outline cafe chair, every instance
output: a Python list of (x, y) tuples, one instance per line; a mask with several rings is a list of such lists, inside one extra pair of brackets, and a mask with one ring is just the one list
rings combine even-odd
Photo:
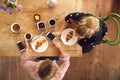
[(101, 43), (104, 43), (112, 46), (116, 46), (120, 45), (120, 39), (119, 41), (120, 33), (120, 24), (118, 19), (120, 19), (120, 14), (114, 13), (110, 13), (109, 15), (104, 17), (100, 17), (99, 19), (103, 21), (111, 20), (115, 22), (116, 26), (115, 26), (117, 29), (117, 33), (115, 39), (111, 40), (106, 39), (101, 41)]

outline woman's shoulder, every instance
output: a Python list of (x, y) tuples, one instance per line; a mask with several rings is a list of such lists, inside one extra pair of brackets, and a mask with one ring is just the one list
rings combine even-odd
[(78, 16), (78, 15), (81, 16), (93, 16), (93, 15), (89, 13), (79, 12), (71, 12), (73, 13), (69, 13), (67, 16), (75, 15)]
[(99, 41), (100, 43), (103, 38), (107, 33), (107, 26), (105, 22), (100, 20), (99, 23), (100, 28), (98, 32), (97, 32), (92, 36), (89, 38), (83, 38), (80, 42), (84, 43), (89, 44), (94, 42), (96, 45), (97, 43), (98, 45)]
[(106, 23), (103, 21), (99, 19), (99, 26), (102, 27), (100, 26), (104, 27), (107, 27)]
[(99, 25), (101, 30), (104, 36), (106, 34), (108, 30), (107, 31), (107, 26), (105, 22), (101, 20), (99, 20)]
[(77, 12), (72, 12), (74, 13), (70, 13), (65, 17), (65, 21), (69, 23), (70, 23), (69, 18), (71, 18), (75, 21), (80, 21), (83, 17), (92, 16), (93, 16), (93, 15), (89, 13)]

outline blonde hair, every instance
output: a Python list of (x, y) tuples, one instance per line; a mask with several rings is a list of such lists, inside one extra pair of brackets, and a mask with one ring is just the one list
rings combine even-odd
[(88, 16), (90, 17), (85, 17), (81, 19), (78, 23), (78, 27), (77, 27), (76, 31), (80, 36), (84, 37), (88, 37), (89, 38), (90, 37), (95, 33), (99, 31), (99, 21), (96, 17), (92, 16)]
[(42, 80), (48, 80), (52, 78), (55, 74), (58, 68), (58, 67), (53, 65), (53, 61), (48, 59), (44, 60), (40, 65), (38, 70), (38, 74)]

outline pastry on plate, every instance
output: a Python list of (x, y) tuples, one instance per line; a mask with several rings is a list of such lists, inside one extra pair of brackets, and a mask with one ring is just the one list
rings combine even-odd
[(73, 31), (70, 31), (66, 36), (66, 42), (67, 42), (72, 39), (73, 35)]
[(35, 47), (36, 50), (43, 45), (46, 41), (46, 39), (44, 38), (42, 39), (37, 41)]

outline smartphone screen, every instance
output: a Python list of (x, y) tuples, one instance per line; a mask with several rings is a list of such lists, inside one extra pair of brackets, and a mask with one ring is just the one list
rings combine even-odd
[(25, 47), (21, 41), (19, 41), (18, 40), (17, 45), (20, 50), (20, 51), (24, 51), (25, 49)]
[(47, 32), (46, 37), (47, 37), (52, 41), (57, 37), (50, 32)]

